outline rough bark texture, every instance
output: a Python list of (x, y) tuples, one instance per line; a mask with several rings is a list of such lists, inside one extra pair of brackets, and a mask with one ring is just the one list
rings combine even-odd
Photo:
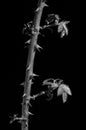
[(41, 18), (43, 10), (43, 9), (46, 5), (44, 0), (39, 0), (38, 3), (38, 7), (35, 13), (33, 24), (33, 28), (32, 28), (33, 30), (31, 40), (30, 45), (28, 49), (29, 49), (28, 52), (28, 56), (26, 68), (26, 73), (24, 85), (24, 93), (22, 105), (22, 119), (21, 126), (21, 130), (29, 130), (29, 114), (30, 116), (29, 109), (30, 99), (31, 95), (32, 79), (34, 75), (33, 70), (34, 61), (35, 55), (35, 48), (37, 44), (38, 34), (39, 36), (40, 24)]

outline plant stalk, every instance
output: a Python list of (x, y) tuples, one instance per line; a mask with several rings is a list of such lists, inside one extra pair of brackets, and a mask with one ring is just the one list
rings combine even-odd
[(33, 22), (33, 29), (32, 27), (33, 31), (32, 33), (30, 45), (28, 49), (28, 55), (26, 68), (26, 72), (24, 84), (24, 94), (22, 104), (22, 119), (23, 119), (21, 123), (21, 130), (29, 130), (29, 118), (30, 114), (29, 109), (30, 105), (29, 107), (30, 102), (31, 92), (32, 83), (32, 79), (34, 75), (33, 70), (34, 64), (35, 52), (35, 48), (37, 44), (38, 37), (40, 29), (40, 23), (43, 10), (43, 9), (46, 5), (44, 0), (39, 0), (38, 3), (38, 7), (35, 13), (34, 19)]

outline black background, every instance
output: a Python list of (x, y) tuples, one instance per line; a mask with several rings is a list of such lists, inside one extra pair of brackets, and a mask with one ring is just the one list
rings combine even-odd
[[(57, 96), (55, 91), (53, 99), (49, 102), (45, 101), (46, 97), (44, 96), (41, 97), (32, 102), (33, 107), (29, 110), (35, 115), (30, 117), (30, 129), (49, 129), (54, 130), (59, 128), (62, 129), (75, 129), (80, 123), (83, 115), (82, 112), (82, 108), (83, 108), (81, 99), (80, 94), (81, 96), (81, 87), (84, 87), (80, 83), (81, 78), (83, 78), (83, 59), (84, 51), (80, 43), (79, 36), (79, 31), (78, 27), (80, 27), (78, 23), (81, 15), (78, 11), (80, 7), (78, 2), (78, 4), (72, 1), (68, 1), (48, 0), (47, 5), (48, 3), (49, 7), (44, 9), (41, 24), (43, 25), (46, 18), (48, 14), (53, 13), (58, 14), (62, 20), (67, 20), (71, 22), (68, 25), (69, 31), (69, 35), (61, 39), (55, 28), (53, 34), (48, 30), (42, 31), (43, 34), (45, 34), (45, 37), (39, 36), (38, 44), (44, 48), (40, 52), (36, 52), (34, 67), (34, 73), (41, 75), (34, 80), (34, 84), (32, 88), (32, 94), (36, 94), (45, 88), (41, 85), (44, 79), (51, 78), (58, 78), (63, 79), (65, 84), (68, 84), (73, 94), (73, 95), (68, 97), (68, 101), (64, 104), (62, 102), (62, 98)], [(2, 65), (3, 69), (1, 69), (2, 80), (2, 84), (1, 98), (2, 96), (1, 108), (4, 114), (2, 114), (2, 121), (7, 123), (8, 129), (20, 129), (20, 125), (15, 122), (11, 125), (9, 124), (10, 116), (13, 116), (15, 114), (21, 115), (21, 106), (23, 91), (23, 87), (18, 85), (23, 82), (25, 77), (25, 70), (27, 58), (27, 49), (24, 49), (24, 43), (27, 38), (22, 34), (22, 30), (24, 23), (33, 20), (35, 10), (37, 6), (37, 0), (27, 0), (25, 1), (15, 2), (3, 3), (2, 14), (3, 26), (1, 26), (3, 35), (2, 40), (2, 46), (1, 55), (3, 55), (2, 60)]]

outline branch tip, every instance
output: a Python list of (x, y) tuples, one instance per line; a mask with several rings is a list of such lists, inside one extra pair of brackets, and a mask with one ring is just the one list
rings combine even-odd
[(42, 2), (42, 6), (44, 7), (48, 7), (48, 5), (44, 2)]
[(48, 5), (44, 2), (46, 1), (42, 1), (41, 6), (40, 6), (34, 11), (37, 12), (42, 8), (44, 7), (48, 7)]

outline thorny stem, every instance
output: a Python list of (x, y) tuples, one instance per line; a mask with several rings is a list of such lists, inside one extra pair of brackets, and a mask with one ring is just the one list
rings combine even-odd
[[(24, 85), (24, 95), (26, 96), (23, 96), (22, 109), (22, 117), (27, 120), (22, 120), (21, 125), (21, 130), (29, 130), (29, 114), (30, 116), (29, 112), (29, 108), (31, 93), (32, 81), (33, 75), (34, 77), (33, 73), (34, 61), (35, 55), (35, 51), (34, 49), (37, 44), (38, 34), (39, 36), (40, 24), (41, 18), (43, 10), (44, 7), (48, 5), (45, 4), (45, 1), (41, 0), (39, 0), (38, 3), (38, 8), (37, 8), (33, 23), (33, 25), (34, 25), (31, 39), (30, 43), (30, 47), (28, 52), (28, 56), (26, 69), (26, 73)], [(30, 69), (27, 69), (28, 68)]]

